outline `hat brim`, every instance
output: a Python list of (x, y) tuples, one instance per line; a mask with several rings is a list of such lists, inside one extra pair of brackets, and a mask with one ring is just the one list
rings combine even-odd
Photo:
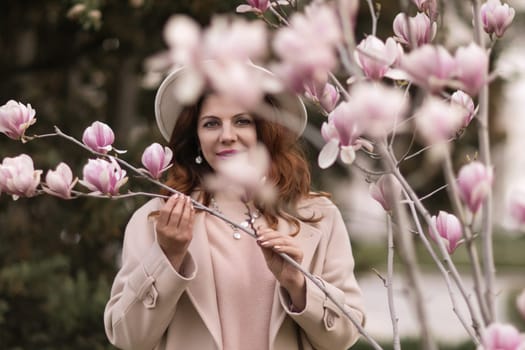
[[(183, 67), (172, 72), (164, 79), (156, 93), (155, 102), (155, 114), (157, 125), (162, 136), (169, 142), (177, 120), (184, 106), (179, 102), (174, 93), (176, 84), (186, 72), (187, 68)], [(302, 100), (298, 95), (288, 91), (284, 90), (283, 91), (269, 94), (275, 102), (281, 111), (285, 111), (287, 116), (291, 116), (295, 119), (282, 124), (291, 126), (298, 137), (303, 133), (307, 123), (307, 113), (306, 108)], [(249, 66), (261, 73), (274, 77), (272, 73), (264, 68), (250, 63)]]

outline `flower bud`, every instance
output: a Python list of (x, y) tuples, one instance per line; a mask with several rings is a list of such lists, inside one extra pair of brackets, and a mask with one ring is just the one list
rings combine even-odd
[(249, 12), (253, 12), (259, 14), (265, 13), (267, 9), (271, 6), (269, 0), (247, 0), (245, 1), (249, 4), (244, 4), (240, 5), (236, 8), (236, 12), (241, 13)]
[(119, 188), (127, 182), (126, 171), (122, 169), (114, 158), (111, 158), (110, 161), (98, 158), (99, 159), (89, 159), (87, 164), (83, 167), (83, 179), (79, 181), (81, 184), (91, 190), (94, 194), (115, 195), (119, 193)]
[(470, 123), (474, 117), (475, 113), (475, 106), (471, 96), (467, 94), (460, 90), (458, 90), (452, 94), (451, 99), (451, 103), (461, 107), (464, 109), (463, 120), (463, 127), (467, 127)]
[(380, 177), (376, 183), (371, 183), (369, 187), (369, 192), (372, 197), (382, 206), (385, 211), (390, 211), (393, 209), (395, 202), (394, 202), (401, 192), (401, 186), (397, 179), (391, 174), (387, 174)]
[[(451, 254), (454, 252), (457, 247), (458, 243), (462, 236), (462, 227), (460, 222), (456, 216), (452, 214), (448, 213), (444, 211), (439, 211), (439, 214), (436, 216), (432, 216), (431, 220), (436, 229), (440, 236), (444, 239), (448, 253)], [(433, 240), (436, 241), (436, 238), (430, 229), (430, 235)]]
[(107, 124), (97, 121), (92, 124), (92, 125), (85, 129), (82, 139), (83, 143), (91, 149), (96, 152), (101, 153), (106, 153), (112, 149), (112, 145), (114, 141), (115, 136), (113, 131)]
[(457, 79), (460, 81), (463, 86), (463, 90), (471, 96), (477, 95), (482, 86), (487, 83), (488, 78), (489, 58), (487, 52), (476, 44), (472, 43), (465, 47), (459, 47), (456, 52), (454, 59), (456, 66)]
[(16, 200), (20, 197), (31, 197), (36, 194), (36, 190), (39, 184), (42, 171), (34, 169), (33, 160), (26, 153), (13, 158), (5, 157), (0, 166), (0, 191), (12, 195), (13, 199)]
[(524, 341), (518, 330), (511, 324), (493, 323), (485, 329), (482, 338), (482, 345), (484, 350), (517, 350), (521, 349), (524, 344)]
[(500, 0), (489, 0), (482, 5), (480, 9), (482, 22), (485, 32), (491, 35), (494, 34), (498, 37), (502, 37), (507, 28), (509, 27), (515, 15), (515, 10), (507, 4), (502, 4)]
[(149, 146), (144, 151), (141, 159), (142, 163), (154, 179), (159, 179), (162, 173), (167, 170), (170, 166), (170, 164), (173, 154), (172, 150), (168, 147), (162, 147), (159, 143), (154, 143)]
[(71, 190), (75, 185), (78, 179), (73, 179), (73, 175), (71, 170), (69, 166), (62, 162), (57, 166), (55, 171), (49, 170), (45, 178), (47, 186), (43, 189), (48, 193), (66, 199), (71, 199)]
[(18, 140), (22, 139), (27, 128), (36, 122), (35, 115), (35, 111), (29, 103), (25, 106), (21, 103), (10, 99), (7, 103), (0, 107), (0, 132), (12, 139)]
[(369, 35), (359, 43), (355, 52), (355, 58), (358, 64), (361, 68), (366, 76), (371, 79), (376, 80), (382, 79), (393, 64), (397, 62), (403, 53), (401, 46), (395, 42), (393, 38), (388, 38), (385, 43), (375, 36)]
[(488, 168), (479, 161), (474, 161), (464, 166), (460, 169), (457, 180), (460, 196), (472, 213), (476, 213), (480, 207), (487, 195), (490, 193), (493, 180), (493, 172), (491, 168)]
[(411, 41), (410, 34), (414, 39), (414, 43), (416, 47), (430, 43), (435, 36), (437, 27), (435, 22), (431, 22), (430, 18), (422, 12), (413, 17), (408, 17), (405, 13), (400, 13), (394, 18), (393, 27), (396, 38), (400, 43), (411, 46)]

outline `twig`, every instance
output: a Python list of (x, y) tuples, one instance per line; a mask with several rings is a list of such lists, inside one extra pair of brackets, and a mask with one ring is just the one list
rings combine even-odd
[(393, 344), (394, 350), (401, 350), (400, 341), (400, 337), (398, 325), (398, 318), (396, 312), (394, 300), (393, 289), (393, 281), (394, 259), (395, 250), (393, 236), (392, 224), (390, 215), (387, 214), (387, 230), (388, 244), (387, 267), (387, 288), (388, 302), (390, 313), (393, 331)]

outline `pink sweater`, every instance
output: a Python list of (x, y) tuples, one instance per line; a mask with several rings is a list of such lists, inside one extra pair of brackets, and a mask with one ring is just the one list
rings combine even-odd
[[(267, 267), (261, 250), (254, 239), (241, 231), (241, 239), (234, 239), (232, 226), (213, 216), (207, 215), (205, 222), (210, 246), (211, 258), (213, 267), (222, 335), (224, 349), (233, 350), (242, 349), (265, 350), (269, 349), (269, 329), (272, 304), (276, 280)], [(244, 218), (242, 209), (238, 205), (222, 200), (220, 209), (226, 216), (241, 222)], [(256, 224), (264, 223), (264, 218), (258, 218)]]

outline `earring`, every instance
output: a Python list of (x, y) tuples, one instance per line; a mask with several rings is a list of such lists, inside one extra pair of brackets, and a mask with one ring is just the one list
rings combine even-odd
[(196, 164), (201, 164), (203, 160), (201, 155), (200, 154), (196, 156), (195, 161)]

